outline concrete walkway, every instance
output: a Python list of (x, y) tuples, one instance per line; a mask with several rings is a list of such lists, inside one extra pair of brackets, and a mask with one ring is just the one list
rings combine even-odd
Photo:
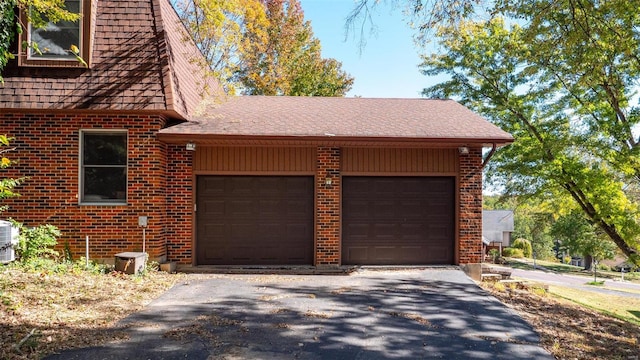
[(148, 306), (145, 310), (124, 320), (122, 325), (129, 328), (130, 340), (100, 347), (67, 351), (47, 359), (346, 359), (554, 359), (538, 345), (539, 338), (529, 325), (493, 297), (489, 296), (461, 271), (446, 269), (363, 271), (346, 276), (230, 275), (191, 275)]

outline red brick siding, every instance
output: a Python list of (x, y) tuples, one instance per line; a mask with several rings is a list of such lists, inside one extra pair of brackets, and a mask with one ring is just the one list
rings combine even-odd
[(482, 148), (469, 148), (469, 154), (460, 156), (459, 197), (459, 264), (481, 263), (482, 254), (482, 171), (481, 167), (482, 163)]
[[(340, 265), (341, 258), (340, 249), (340, 198), (341, 188), (340, 165), (340, 148), (318, 147), (317, 152), (316, 193), (316, 266), (336, 265)], [(326, 178), (330, 178), (332, 183), (329, 185), (326, 184)]]
[(192, 164), (194, 151), (186, 151), (184, 145), (168, 145), (167, 216), (169, 220), (167, 223), (167, 229), (168, 261), (176, 261), (182, 264), (191, 264), (193, 255), (192, 242), (193, 220), (193, 194), (194, 196)]
[[(162, 116), (148, 115), (107, 115), (72, 113), (65, 114), (25, 113), (5, 113), (0, 115), (0, 132), (16, 139), (12, 143), (16, 150), (8, 154), (17, 164), (4, 171), (2, 176), (27, 177), (24, 183), (17, 190), (22, 196), (4, 201), (10, 207), (1, 217), (10, 217), (29, 226), (48, 223), (58, 226), (63, 233), (59, 241), (59, 251), (67, 243), (75, 259), (85, 255), (85, 235), (90, 237), (90, 259), (113, 259), (113, 254), (124, 251), (140, 251), (142, 247), (142, 230), (138, 225), (138, 216), (147, 216), (149, 225), (146, 231), (146, 249), (152, 259), (165, 255), (165, 221), (166, 205), (164, 176), (166, 168), (166, 146), (156, 139), (156, 132), (164, 126), (165, 120)], [(128, 130), (128, 205), (112, 205), (90, 206), (78, 204), (79, 186), (79, 133), (81, 129), (117, 129)]]

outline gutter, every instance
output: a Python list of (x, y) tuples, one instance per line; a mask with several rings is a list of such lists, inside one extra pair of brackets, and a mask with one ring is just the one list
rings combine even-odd
[(497, 145), (494, 141), (494, 143), (492, 143), (492, 148), (485, 159), (484, 158), (483, 162), (481, 166), (481, 169), (484, 169), (487, 164), (491, 158), (495, 153), (497, 149)]

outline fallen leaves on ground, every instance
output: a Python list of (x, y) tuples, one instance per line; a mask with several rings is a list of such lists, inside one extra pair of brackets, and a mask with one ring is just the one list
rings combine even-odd
[(603, 359), (615, 359), (636, 360), (640, 359), (640, 327), (634, 324), (608, 316), (587, 308), (562, 299), (557, 299), (543, 293), (537, 289), (533, 291), (527, 287), (522, 288), (508, 287), (501, 289), (483, 282), (482, 286), (502, 302), (515, 310), (536, 329), (541, 339), (541, 345), (549, 351), (558, 359), (584, 360)]
[(129, 314), (139, 310), (174, 284), (179, 276), (153, 271), (142, 276), (127, 275), (119, 273), (99, 274), (87, 272), (77, 272), (61, 274), (51, 274), (34, 271), (24, 271), (18, 267), (0, 267), (0, 359), (38, 359), (46, 355), (65, 349), (98, 345), (111, 341), (128, 339), (125, 329), (117, 326), (117, 322)]

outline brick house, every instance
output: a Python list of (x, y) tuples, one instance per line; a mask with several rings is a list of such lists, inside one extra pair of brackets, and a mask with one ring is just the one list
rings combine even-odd
[[(60, 26), (73, 34), (62, 37), (25, 28), (24, 35), (51, 45), (45, 55), (22, 53), (4, 72), (5, 84), (0, 87), (0, 132), (15, 138), (12, 158), (19, 162), (6, 175), (29, 178), (18, 190), (23, 196), (7, 201), (11, 209), (2, 215), (32, 225), (51, 222), (62, 230), (61, 246), (67, 246), (75, 257), (83, 255), (85, 235), (91, 237), (90, 257), (111, 260), (116, 252), (142, 250), (142, 231), (138, 224), (140, 216), (147, 216), (146, 250), (152, 258), (190, 265), (301, 265), (327, 267), (352, 264), (403, 265), (480, 263), (482, 254), (482, 147), (496, 148), (514, 141), (511, 136), (452, 100), (285, 97), (231, 97), (211, 95), (216, 88), (197, 65), (200, 54), (187, 36), (168, 0), (66, 1), (85, 15), (79, 25)], [(65, 53), (70, 38), (78, 43), (89, 68), (84, 68)]]

